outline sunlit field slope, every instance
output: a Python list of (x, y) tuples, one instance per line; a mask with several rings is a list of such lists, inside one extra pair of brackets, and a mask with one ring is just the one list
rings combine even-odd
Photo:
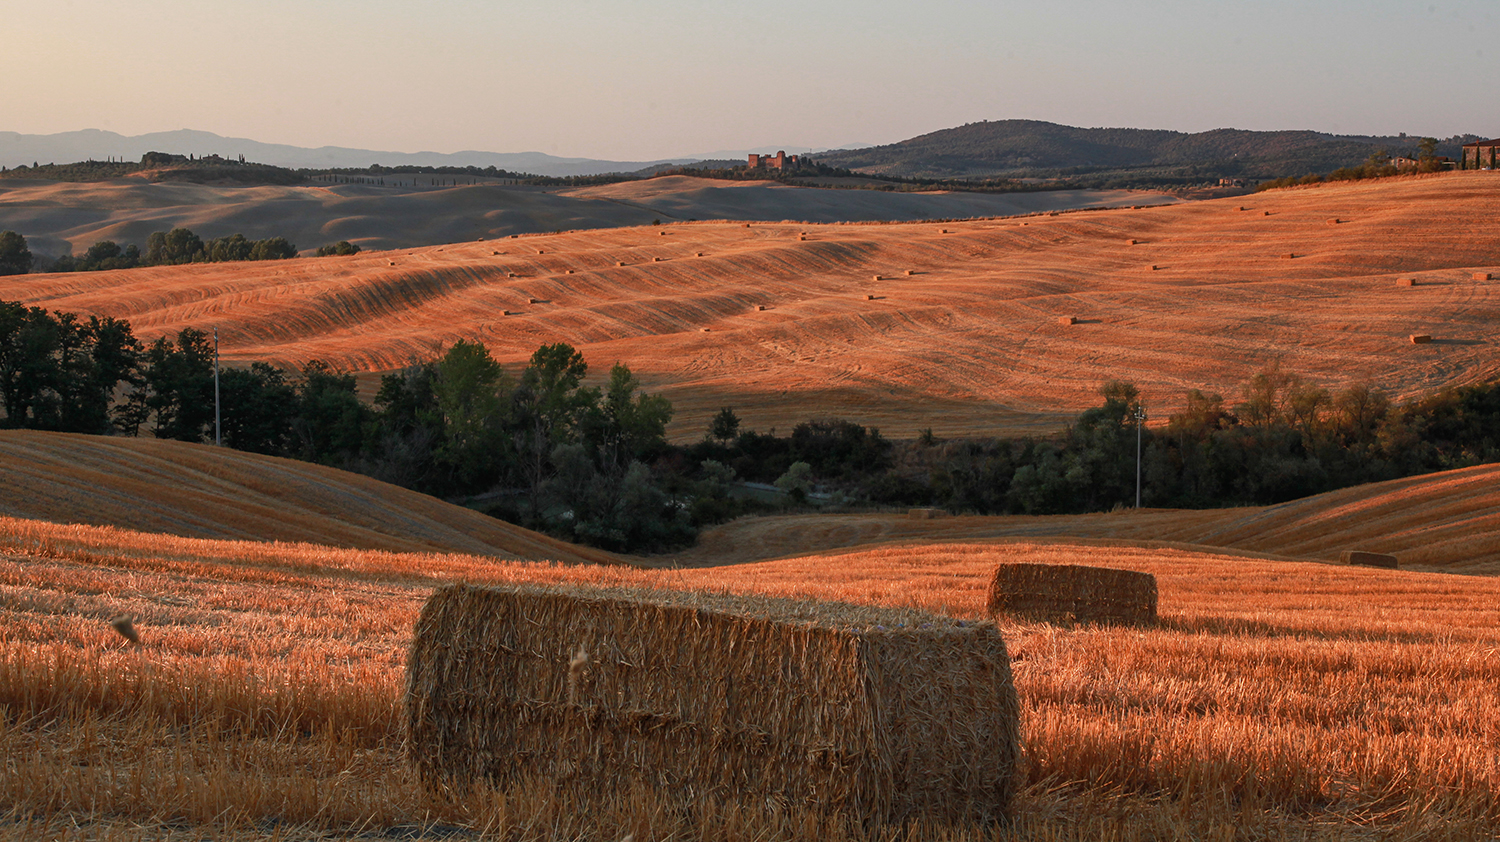
[[(1178, 407), (1189, 387), (1233, 393), (1249, 376), (1274, 362), (1329, 388), (1370, 381), (1400, 397), (1500, 376), (1500, 280), (1475, 280), (1475, 272), (1500, 272), (1500, 249), (1488, 226), (1500, 211), (1500, 173), (1470, 172), (1276, 191), (1240, 199), (952, 223), (837, 225), (696, 223), (543, 235), (338, 258), (0, 279), (0, 298), (128, 318), (145, 337), (186, 327), (218, 328), (230, 359), (295, 365), (317, 357), (354, 370), (377, 371), (432, 357), (459, 339), (484, 341), (505, 362), (519, 365), (541, 343), (570, 342), (601, 372), (618, 359), (676, 403), (675, 436), (697, 437), (720, 406), (733, 405), (750, 429), (787, 428), (813, 415), (836, 414), (906, 437), (930, 426), (938, 435), (1056, 430), (1070, 414), (1096, 403), (1099, 383), (1116, 377), (1136, 382), (1157, 419)], [(1431, 335), (1432, 343), (1412, 344), (1411, 334)]]
[(875, 544), (960, 541), (1092, 539), (1196, 545), (1228, 552), (1336, 561), (1346, 549), (1395, 554), (1403, 568), (1500, 576), (1500, 465), (1481, 466), (1353, 487), (1272, 506), (1203, 510), (1149, 510), (1054, 516), (970, 516), (917, 520), (900, 513), (799, 515), (746, 518), (706, 530), (695, 547), (657, 562), (688, 565), (721, 565)]
[[(670, 571), (178, 538), (106, 528), (0, 519), (0, 795), (0, 838), (73, 838), (107, 828), (111, 839), (147, 839), (191, 830), (190, 838), (313, 837), (470, 838), (466, 826), (514, 840), (607, 839), (994, 839), (994, 828), (875, 829), (869, 836), (826, 815), (789, 809), (727, 816), (673, 812), (646, 790), (585, 807), (542, 787), (498, 797), (481, 791), (446, 803), (425, 797), (401, 754), (400, 695), (404, 653), (416, 613), (431, 588), (445, 581), (633, 584), (720, 589), (921, 607), (975, 620), (984, 616), (985, 585), (997, 563), (1009, 561), (1108, 565), (1153, 573), (1159, 579), (1162, 621), (1157, 627), (1120, 629), (1006, 624), (1022, 706), (1025, 787), (1011, 838), (1029, 840), (1284, 838), (1475, 840), (1500, 830), (1500, 770), (1494, 755), (1500, 720), (1494, 688), (1500, 677), (1500, 580), (1248, 558), (1173, 548), (1056, 545), (1038, 541), (873, 548), (716, 569)], [(133, 615), (142, 643), (132, 648), (106, 624), (118, 614)]]
[(437, 499), (359, 475), (304, 462), (173, 441), (8, 430), (0, 432), (0, 516), (129, 528), (186, 537), (295, 542), (401, 552), (456, 552), (514, 558), (606, 563), (614, 559), (607, 553), (555, 540)]
[(185, 226), (206, 239), (240, 232), (253, 240), (281, 235), (306, 251), (342, 239), (370, 248), (403, 248), (528, 233), (634, 226), (691, 219), (842, 221), (990, 216), (1083, 207), (1169, 203), (1177, 200), (1164, 194), (1127, 191), (1066, 191), (1008, 194), (954, 193), (891, 193), (868, 190), (822, 190), (761, 183), (669, 177), (577, 190), (518, 185), (497, 179), (391, 174), (380, 184), (311, 183), (306, 185), (245, 187), (166, 182), (144, 183), (135, 177), (97, 183), (65, 183), (37, 180), (0, 180), (0, 228), (23, 232), (34, 250), (54, 257), (63, 252), (80, 253), (103, 238), (143, 246), (150, 233)]

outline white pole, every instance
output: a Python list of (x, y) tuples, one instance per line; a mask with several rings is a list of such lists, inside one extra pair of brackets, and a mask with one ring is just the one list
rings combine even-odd
[(219, 329), (214, 326), (213, 333), (213, 442), (216, 446), (223, 447), (223, 435), (219, 427)]
[(1141, 452), (1142, 430), (1145, 414), (1143, 406), (1138, 404), (1134, 414), (1137, 421), (1137, 430), (1138, 434), (1137, 443), (1137, 465), (1136, 488), (1136, 501), (1135, 508), (1141, 508), (1141, 479), (1142, 469)]

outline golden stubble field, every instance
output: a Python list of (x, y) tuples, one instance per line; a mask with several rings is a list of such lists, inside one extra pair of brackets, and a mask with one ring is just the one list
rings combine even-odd
[[(502, 360), (517, 367), (541, 344), (562, 341), (579, 347), (598, 373), (621, 360), (678, 406), (673, 435), (696, 438), (719, 407), (733, 405), (751, 429), (783, 429), (814, 415), (842, 415), (903, 438), (929, 426), (939, 434), (1054, 431), (1073, 412), (1096, 403), (1098, 384), (1113, 377), (1135, 381), (1158, 418), (1178, 407), (1187, 388), (1206, 388), (1231, 396), (1247, 378), (1274, 362), (1329, 388), (1369, 381), (1402, 397), (1499, 376), (1500, 280), (1474, 280), (1475, 272), (1500, 272), (1500, 257), (1487, 225), (1500, 211), (1500, 175), (1468, 172), (1276, 191), (1240, 198), (1165, 206), (953, 222), (831, 225), (710, 222), (562, 233), (266, 264), (192, 266), (0, 280), (0, 298), (129, 319), (145, 338), (187, 327), (219, 328), (228, 359), (298, 365), (315, 357), (355, 371), (376, 372), (434, 356), (459, 339), (483, 341)], [(1434, 337), (1430, 344), (1412, 345), (1416, 332)]]
[[(582, 805), (540, 790), (472, 794), (446, 804), (422, 794), (402, 756), (399, 699), (405, 646), (422, 599), (442, 581), (650, 584), (920, 607), (966, 618), (981, 618), (988, 575), (1001, 560), (1099, 564), (1154, 573), (1160, 582), (1162, 621), (1151, 629), (1007, 624), (1023, 711), (1025, 789), (1016, 825), (1002, 831), (973, 827), (913, 829), (923, 839), (1483, 839), (1500, 830), (1500, 697), (1500, 581), (1491, 578), (1342, 567), (1176, 548), (1013, 541), (858, 549), (714, 569), (654, 570), (177, 538), (115, 529), (0, 519), (0, 802), (6, 805), (0, 838), (368, 838), (645, 839), (899, 838), (898, 829), (864, 831), (812, 812), (677, 813), (650, 792), (626, 788), (615, 803)], [(106, 623), (120, 613), (133, 615), (143, 643), (133, 648)]]

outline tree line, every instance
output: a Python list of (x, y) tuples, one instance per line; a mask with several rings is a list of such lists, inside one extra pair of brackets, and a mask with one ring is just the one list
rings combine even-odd
[[(128, 269), (147, 266), (290, 259), (297, 256), (297, 247), (282, 236), (253, 241), (238, 233), (205, 241), (188, 228), (178, 227), (170, 230), (150, 234), (144, 252), (134, 244), (121, 245), (113, 240), (97, 241), (81, 255), (64, 255), (43, 266), (31, 252), (24, 237), (13, 231), (0, 231), (0, 275), (25, 274), (35, 269), (51, 272), (74, 272)], [(352, 255), (362, 251), (358, 245), (343, 240), (320, 247), (314, 255), (319, 257)]]
[[(1273, 503), (1369, 482), (1500, 460), (1500, 383), (1450, 388), (1399, 404), (1373, 385), (1355, 385), (1334, 393), (1276, 366), (1244, 383), (1236, 401), (1194, 389), (1165, 423), (1137, 424), (1142, 395), (1131, 383), (1112, 381), (1101, 387), (1101, 400), (1056, 436), (941, 440), (929, 430), (913, 441), (892, 441), (871, 427), (840, 418), (807, 419), (786, 435), (745, 429), (732, 408), (721, 409), (699, 441), (683, 445), (665, 440), (673, 408), (663, 396), (646, 394), (627, 365), (616, 363), (598, 386), (586, 383), (589, 368), (581, 353), (565, 343), (543, 345), (516, 372), (505, 369), (481, 343), (459, 341), (437, 360), (417, 362), (384, 376), (372, 401), (361, 400), (354, 376), (315, 360), (294, 371), (261, 362), (220, 372), (223, 444), (237, 449), (328, 464), (474, 506), (499, 517), (568, 539), (620, 551), (658, 551), (689, 544), (701, 527), (748, 513), (802, 506), (939, 506), (956, 512), (1038, 514), (1091, 512), (1134, 505), (1139, 442), (1142, 503), (1152, 507), (1194, 508)], [(124, 321), (0, 302), (0, 427), (211, 441), (214, 435), (214, 348), (209, 335), (191, 328), (142, 344)]]

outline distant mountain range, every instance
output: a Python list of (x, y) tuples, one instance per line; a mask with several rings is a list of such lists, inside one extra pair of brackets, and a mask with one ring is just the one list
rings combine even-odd
[(700, 159), (691, 157), (634, 162), (558, 157), (536, 152), (510, 153), (467, 151), (452, 153), (421, 152), (408, 153), (327, 146), (313, 149), (240, 138), (226, 138), (210, 132), (183, 130), (128, 136), (93, 129), (46, 135), (34, 135), (0, 131), (0, 165), (8, 167), (112, 158), (134, 161), (151, 151), (202, 156), (216, 154), (233, 160), (241, 155), (254, 162), (292, 168), (364, 168), (376, 163), (385, 166), (492, 166), (503, 170), (549, 176), (593, 175), (602, 173), (633, 172), (652, 166), (689, 163)]
[[(1335, 135), (1311, 131), (1256, 131), (1221, 129), (1197, 133), (1125, 128), (1080, 128), (1032, 120), (1004, 120), (973, 123), (882, 146), (817, 154), (820, 163), (869, 173), (918, 178), (955, 178), (1082, 175), (1171, 179), (1213, 177), (1268, 178), (1326, 172), (1364, 162), (1378, 147), (1393, 154), (1414, 153), (1420, 136), (1369, 136)], [(1462, 144), (1479, 138), (1465, 135), (1441, 139), (1436, 154), (1457, 157)]]

